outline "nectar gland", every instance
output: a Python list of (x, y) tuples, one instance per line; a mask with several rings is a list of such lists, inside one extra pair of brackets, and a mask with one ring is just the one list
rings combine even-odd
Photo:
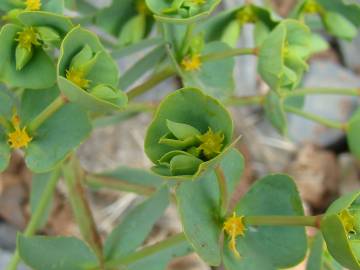
[(38, 36), (36, 30), (32, 27), (25, 27), (22, 32), (18, 32), (18, 36), (16, 40), (19, 43), (20, 47), (21, 47), (29, 51), (31, 51), (33, 45), (36, 46), (40, 45), (38, 38)]
[(230, 238), (229, 247), (236, 257), (239, 258), (241, 257), (237, 249), (236, 244), (236, 238), (239, 236), (244, 236), (245, 234), (244, 216), (237, 216), (235, 212), (234, 211), (233, 215), (226, 220), (223, 225), (223, 229), (225, 232)]
[(83, 89), (87, 89), (89, 86), (90, 82), (86, 77), (85, 71), (80, 68), (75, 68), (71, 67), (70, 69), (66, 71), (66, 79), (67, 79), (72, 82), (76, 85)]
[(201, 143), (198, 148), (198, 149), (202, 151), (203, 155), (208, 159), (214, 158), (217, 155), (221, 152), (223, 145), (224, 138), (224, 134), (220, 132), (216, 133), (213, 132), (211, 128), (209, 128), (207, 132), (203, 135), (199, 135), (198, 138), (199, 139)]
[(32, 137), (29, 136), (27, 132), (25, 127), (21, 129), (20, 126), (20, 120), (18, 116), (14, 115), (11, 122), (14, 128), (14, 131), (8, 134), (8, 142), (11, 148), (17, 149), (22, 148), (26, 148), (31, 140), (32, 142)]
[(354, 233), (356, 232), (355, 227), (355, 219), (353, 215), (352, 216), (348, 210), (343, 210), (339, 215), (340, 218), (347, 233)]
[(202, 64), (201, 62), (200, 55), (198, 54), (196, 54), (191, 56), (189, 55), (187, 56), (182, 60), (181, 64), (185, 71), (189, 71), (200, 70)]
[(31, 11), (39, 11), (41, 7), (41, 0), (26, 0), (25, 2), (26, 6), (26, 10)]

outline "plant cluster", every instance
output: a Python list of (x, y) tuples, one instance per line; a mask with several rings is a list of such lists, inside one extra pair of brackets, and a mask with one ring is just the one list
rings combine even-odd
[[(223, 265), (226, 270), (272, 270), (294, 266), (303, 260), (308, 250), (308, 242), (312, 242), (307, 270), (335, 269), (341, 265), (353, 270), (360, 269), (360, 190), (337, 199), (322, 216), (305, 216), (301, 199), (293, 179), (285, 174), (271, 174), (260, 179), (230, 208), (230, 200), (244, 170), (244, 158), (235, 147), (240, 138), (234, 137), (233, 120), (227, 108), (231, 106), (257, 105), (263, 108), (267, 119), (283, 136), (287, 135), (287, 113), (293, 113), (346, 133), (350, 150), (360, 160), (360, 109), (356, 110), (347, 122), (341, 123), (302, 111), (306, 95), (317, 94), (360, 95), (360, 89), (302, 88), (302, 79), (311, 56), (326, 49), (329, 45), (319, 32), (341, 39), (350, 40), (356, 36), (360, 25), (360, 5), (343, 0), (301, 0), (288, 18), (280, 18), (271, 9), (250, 3), (212, 15), (222, 0), (112, 0), (109, 6), (99, 9), (82, 0), (1, 0), (0, 5), (2, 15), (0, 41), (0, 171), (7, 169), (12, 151), (22, 151), (27, 167), (33, 172), (31, 218), (25, 231), (18, 234), (16, 251), (6, 270), (15, 270), (20, 260), (35, 270), (63, 270), (164, 269), (173, 258), (194, 252), (210, 266)], [(147, 131), (144, 145), (146, 155), (154, 164), (151, 172), (122, 166), (112, 171), (94, 174), (83, 170), (76, 156), (76, 150), (86, 139), (98, 123), (114, 124), (138, 114), (155, 112)], [(149, 197), (129, 212), (104, 241), (97, 230), (86, 195), (86, 186), (93, 189), (112, 188), (140, 194)], [(56, 237), (34, 236), (47, 219), (54, 191), (60, 178), (66, 183), (72, 209), (82, 235), (82, 240), (72, 237)], [(235, 56), (252, 55), (258, 59), (258, 73), (270, 90), (264, 95), (243, 97), (234, 95), (235, 83), (234, 78)], [(170, 203), (176, 203), (184, 231), (152, 246), (142, 247), (153, 226)], [(170, 77), (178, 78), (180, 85), (160, 102), (138, 101), (138, 97)], [(121, 75), (116, 60), (150, 48), (148, 52)], [(243, 27), (252, 23), (255, 48), (237, 48)], [(306, 225), (318, 228), (319, 234), (309, 240), (305, 232)], [(151, 75), (135, 87), (131, 86), (150, 71)], [(98, 36), (91, 29), (104, 33)]]

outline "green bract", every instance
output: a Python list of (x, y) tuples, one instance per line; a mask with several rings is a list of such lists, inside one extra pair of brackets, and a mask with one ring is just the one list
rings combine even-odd
[[(63, 14), (64, 8), (64, 0), (41, 0), (40, 10), (54, 13)], [(9, 10), (11, 14), (6, 14), (11, 16), (12, 11), (21, 12), (27, 8), (26, 6), (26, 2), (21, 0), (17, 1), (11, 0), (1, 0), (0, 3), (0, 10), (8, 12)], [(7, 18), (7, 16), (4, 17)]]
[(58, 83), (60, 88), (63, 93), (69, 100), (78, 104), (89, 110), (101, 112), (122, 109), (127, 103), (127, 97), (125, 93), (117, 89), (119, 77), (119, 73), (117, 65), (106, 51), (96, 36), (92, 33), (80, 27), (76, 27), (69, 32), (65, 38), (61, 46), (61, 51), (58, 66)]
[(145, 0), (148, 7), (154, 14), (155, 19), (163, 22), (172, 23), (184, 23), (186, 24), (195, 22), (202, 19), (212, 13), (222, 0)]
[(283, 90), (292, 90), (298, 85), (302, 78), (303, 73), (308, 67), (306, 60), (310, 54), (311, 46), (311, 34), (307, 26), (294, 20), (289, 19), (281, 22), (269, 35), (264, 41), (260, 47), (259, 57), (258, 70), (264, 81), (269, 85), (271, 89), (278, 91)]
[(316, 15), (320, 16), (322, 23), (327, 31), (331, 34), (337, 37), (349, 40), (353, 39), (357, 34), (357, 27), (360, 23), (360, 19), (355, 18), (360, 16), (360, 7), (357, 5), (349, 5), (345, 4), (342, 0), (305, 0), (298, 5), (296, 13), (298, 17), (304, 18), (307, 15)]
[(0, 79), (10, 86), (15, 87), (22, 87), (30, 89), (41, 89), (48, 88), (54, 85), (56, 80), (56, 71), (55, 66), (49, 54), (48, 50), (50, 46), (59, 44), (65, 33), (71, 29), (72, 23), (66, 18), (62, 16), (45, 12), (21, 12), (17, 18), (21, 24), (7, 24), (2, 27), (0, 34)]
[(358, 191), (344, 196), (335, 201), (328, 209), (321, 223), (321, 229), (329, 251), (332, 256), (341, 264), (345, 267), (354, 270), (360, 269), (360, 265), (359, 261), (360, 255), (360, 199), (359, 201), (360, 192)]
[(358, 109), (353, 115), (350, 120), (347, 129), (346, 134), (347, 132), (347, 139), (349, 146), (350, 149), (353, 155), (358, 159), (360, 159), (360, 146), (359, 142), (360, 134), (360, 109)]
[(259, 46), (268, 34), (278, 23), (269, 10), (265, 8), (251, 4), (249, 4), (235, 9), (223, 11), (215, 16), (210, 18), (199, 26), (199, 30), (204, 31), (207, 40), (209, 41), (220, 40), (234, 47), (239, 39), (242, 28), (245, 24), (250, 23), (255, 25), (254, 33), (254, 37), (256, 45)]
[(144, 0), (123, 0), (119, 1), (112, 1), (112, 4), (108, 7), (100, 11), (96, 16), (96, 24), (103, 28), (112, 35), (118, 37), (119, 45), (129, 45), (138, 42), (150, 33), (154, 22), (152, 15), (148, 9)]
[(224, 153), (231, 147), (233, 130), (233, 124), (229, 113), (217, 100), (204, 94), (200, 90), (193, 88), (185, 88), (176, 91), (165, 98), (161, 103), (156, 113), (154, 118), (147, 131), (145, 142), (145, 151), (149, 158), (156, 165), (152, 168), (158, 174), (175, 178), (190, 178), (195, 179), (210, 166), (214, 166), (221, 158)]

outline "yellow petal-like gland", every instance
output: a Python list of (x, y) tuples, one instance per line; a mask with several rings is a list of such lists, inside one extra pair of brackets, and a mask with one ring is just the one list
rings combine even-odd
[(204, 155), (207, 159), (209, 159), (213, 158), (220, 153), (221, 153), (222, 148), (223, 148), (224, 134), (220, 132), (216, 133), (213, 132), (211, 128), (209, 128), (207, 132), (205, 134), (198, 136), (198, 140), (199, 139), (201, 143), (197, 149), (201, 150)]
[(14, 128), (14, 131), (9, 133), (8, 136), (8, 142), (11, 148), (17, 149), (22, 148), (26, 148), (31, 140), (32, 142), (32, 137), (27, 133), (26, 128), (27, 127), (20, 128), (20, 120), (18, 116), (14, 115), (12, 118), (12, 124)]
[(201, 62), (200, 55), (196, 54), (192, 56), (188, 56), (184, 57), (184, 58), (181, 63), (182, 66), (185, 71), (193, 71), (200, 70), (202, 64)]
[(83, 89), (87, 89), (88, 88), (90, 84), (90, 80), (86, 79), (86, 76), (85, 71), (79, 68), (74, 68), (72, 67), (68, 70), (66, 70), (66, 78), (73, 83)]
[(237, 216), (235, 212), (234, 211), (233, 215), (226, 220), (223, 225), (223, 229), (225, 232), (230, 238), (229, 247), (236, 257), (239, 258), (241, 257), (240, 254), (237, 249), (236, 244), (236, 238), (240, 236), (242, 236), (241, 237), (245, 235), (245, 231), (244, 218), (243, 216)]
[(26, 3), (26, 10), (31, 11), (39, 11), (41, 7), (41, 0), (26, 0), (25, 5)]
[(21, 47), (26, 49), (30, 51), (32, 48), (32, 46), (36, 46), (40, 45), (40, 43), (38, 39), (38, 35), (34, 27), (25, 27), (23, 30), (23, 31), (18, 32), (18, 36), (16, 40)]
[(190, 0), (193, 4), (202, 5), (206, 3), (206, 0)]

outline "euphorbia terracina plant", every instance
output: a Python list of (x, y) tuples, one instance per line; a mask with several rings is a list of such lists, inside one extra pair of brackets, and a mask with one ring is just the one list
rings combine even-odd
[[(317, 94), (360, 95), (360, 89), (301, 88), (303, 75), (308, 68), (307, 60), (315, 53), (325, 50), (329, 45), (316, 29), (340, 39), (350, 40), (354, 38), (360, 25), (360, 5), (343, 0), (300, 0), (289, 18), (279, 18), (272, 10), (250, 3), (213, 14), (222, 0), (113, 0), (108, 7), (97, 9), (84, 0), (1, 0), (0, 69), (0, 172), (7, 168), (12, 150), (22, 152), (27, 166), (33, 173), (32, 192), (38, 197), (31, 205), (32, 215), (25, 231), (18, 234), (16, 251), (6, 270), (15, 270), (20, 260), (35, 270), (64, 270), (165, 269), (172, 259), (194, 252), (210, 266), (222, 266), (227, 270), (273, 270), (298, 265), (308, 252), (308, 241), (304, 228), (311, 225), (320, 231), (311, 241), (308, 270), (337, 269), (339, 264), (349, 269), (360, 269), (360, 190), (336, 200), (322, 216), (305, 216), (298, 191), (293, 180), (285, 174), (270, 174), (257, 181), (231, 209), (229, 202), (244, 170), (244, 159), (235, 147), (241, 138), (234, 134), (232, 117), (226, 107), (252, 105), (262, 106), (266, 117), (279, 132), (286, 137), (288, 112), (345, 132), (352, 154), (360, 160), (360, 108), (343, 124), (306, 112), (302, 108), (306, 95)], [(112, 171), (95, 174), (83, 170), (76, 157), (76, 149), (90, 134), (96, 123), (113, 124), (137, 114), (155, 112), (145, 138), (145, 153), (153, 163), (152, 172), (122, 166)], [(104, 241), (98, 232), (85, 192), (86, 186), (94, 188), (115, 188), (149, 197), (129, 212)], [(34, 236), (48, 217), (50, 203), (59, 178), (66, 183), (70, 202), (83, 238)], [(258, 73), (270, 88), (266, 95), (246, 97), (234, 96), (234, 58), (250, 54), (258, 58)], [(170, 203), (176, 203), (183, 227), (183, 232), (150, 246), (142, 247), (153, 226)], [(171, 76), (179, 79), (181, 89), (169, 89), (169, 94), (160, 102), (139, 102), (137, 98)], [(120, 73), (116, 60), (147, 48), (153, 48), (129, 69)], [(254, 48), (237, 48), (241, 30), (248, 24), (254, 24)], [(152, 74), (134, 88), (129, 88), (149, 70)], [(98, 36), (89, 29), (109, 34)]]

